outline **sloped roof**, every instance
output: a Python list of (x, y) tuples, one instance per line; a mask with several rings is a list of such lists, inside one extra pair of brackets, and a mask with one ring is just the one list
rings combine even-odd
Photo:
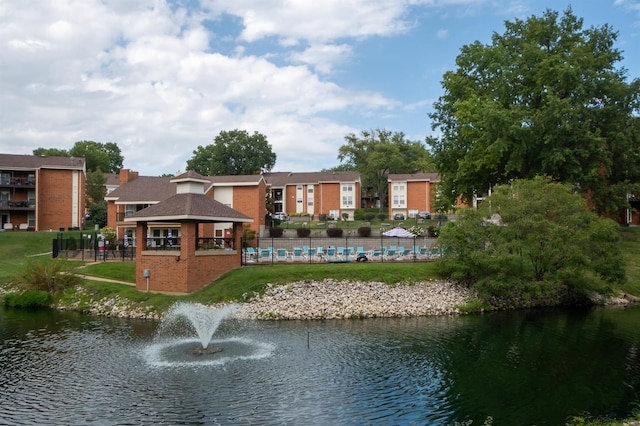
[(226, 175), (224, 176), (211, 176), (205, 177), (210, 180), (214, 187), (216, 186), (232, 184), (235, 186), (245, 186), (256, 185), (265, 178), (261, 175)]
[(105, 173), (104, 175), (106, 180), (105, 185), (108, 186), (116, 186), (116, 187), (120, 185), (119, 176), (119, 175), (111, 173)]
[(150, 221), (148, 222), (169, 221), (184, 221), (193, 220), (197, 221), (240, 222), (251, 223), (253, 219), (217, 201), (211, 199), (202, 194), (186, 193), (176, 194), (159, 203), (140, 210), (123, 220), (129, 222)]
[(268, 172), (263, 174), (268, 184), (278, 187), (295, 184), (314, 184), (332, 182), (360, 182), (360, 175), (358, 172), (348, 171), (329, 171), (325, 172)]
[(176, 183), (172, 183), (170, 177), (162, 177), (140, 176), (114, 189), (104, 200), (110, 201), (114, 200), (119, 203), (124, 203), (131, 204), (135, 203), (142, 204), (156, 203), (166, 199), (176, 194)]
[(438, 173), (414, 173), (410, 174), (388, 174), (388, 181), (422, 181), (439, 182), (440, 178)]
[(129, 204), (134, 203), (145, 204), (156, 203), (170, 197), (176, 193), (176, 188), (177, 182), (188, 180), (197, 180), (210, 183), (210, 186), (248, 186), (257, 185), (260, 181), (264, 179), (262, 175), (255, 175), (203, 176), (193, 171), (188, 171), (176, 177), (139, 176), (121, 185), (105, 197), (105, 200)]
[(16, 170), (22, 169), (29, 170), (33, 170), (42, 168), (67, 169), (84, 170), (85, 166), (85, 158), (70, 157), (50, 156), (20, 155), (12, 154), (0, 154), (0, 168), (4, 168)]

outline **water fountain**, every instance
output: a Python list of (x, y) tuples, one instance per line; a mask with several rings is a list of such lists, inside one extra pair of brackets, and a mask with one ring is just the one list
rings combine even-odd
[(198, 303), (176, 303), (166, 313), (160, 326), (160, 332), (172, 326), (177, 322), (182, 320), (186, 321), (188, 325), (197, 335), (201, 346), (189, 351), (198, 355), (211, 354), (223, 351), (220, 347), (209, 346), (213, 336), (222, 321), (233, 314), (239, 308), (235, 305), (228, 305), (218, 309)]
[(225, 364), (230, 361), (242, 359), (257, 359), (270, 356), (274, 348), (273, 345), (258, 342), (238, 336), (215, 339), (213, 337), (223, 321), (230, 320), (239, 309), (239, 305), (227, 305), (217, 308), (197, 303), (180, 302), (173, 305), (165, 314), (156, 332), (154, 343), (147, 348), (146, 353), (147, 360), (152, 364), (160, 366), (177, 366), (197, 363), (201, 365)]

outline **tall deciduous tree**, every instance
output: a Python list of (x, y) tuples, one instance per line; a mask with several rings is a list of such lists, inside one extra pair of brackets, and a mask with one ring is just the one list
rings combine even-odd
[(91, 141), (77, 141), (68, 153), (72, 156), (85, 158), (87, 170), (92, 171), (99, 169), (108, 173), (118, 173), (123, 165), (123, 158), (119, 148), (116, 143), (111, 142), (103, 143)]
[(63, 149), (53, 148), (38, 148), (33, 150), (33, 155), (48, 156), (81, 157), (85, 159), (87, 171), (94, 171), (99, 169), (105, 172), (118, 174), (123, 165), (124, 159), (117, 144), (112, 142), (105, 143), (90, 141), (77, 141), (69, 151)]
[(222, 131), (216, 136), (213, 145), (199, 146), (193, 152), (193, 157), (187, 161), (187, 170), (193, 170), (205, 176), (236, 175), (251, 175), (271, 170), (276, 161), (276, 156), (267, 140), (266, 136), (256, 131), (251, 136), (247, 131), (235, 129), (230, 131)]
[(422, 171), (427, 172), (432, 171), (434, 167), (429, 153), (421, 142), (407, 141), (404, 134), (383, 129), (379, 129), (372, 131), (362, 131), (359, 137), (354, 134), (348, 134), (345, 138), (346, 144), (340, 147), (338, 158), (341, 162), (340, 169), (357, 171), (361, 174), (363, 187), (373, 187), (381, 199), (383, 208), (387, 205), (387, 178), (390, 173), (414, 173)]
[(103, 201), (106, 194), (106, 178), (103, 172), (99, 168), (96, 170), (87, 172), (86, 183), (86, 191), (87, 199), (86, 197), (87, 208), (94, 203), (99, 203)]
[(497, 184), (506, 183), (514, 179), (546, 175), (557, 181), (571, 184), (578, 190), (590, 193), (599, 211), (621, 207), (626, 201), (626, 194), (634, 183), (640, 182), (640, 124), (637, 115), (639, 109), (640, 83), (638, 79), (626, 82), (626, 69), (615, 66), (623, 58), (620, 51), (613, 47), (618, 35), (607, 25), (597, 28), (583, 29), (583, 20), (575, 17), (569, 7), (560, 18), (557, 12), (548, 10), (540, 17), (533, 16), (525, 21), (506, 22), (504, 35), (494, 34), (491, 45), (484, 45), (478, 42), (464, 46), (456, 61), (458, 69), (445, 73), (443, 80), (444, 93), (434, 105), (434, 112), (430, 114), (434, 129), (441, 131), (441, 136), (430, 140), (435, 161), (443, 182), (443, 193), (452, 199), (460, 195), (467, 200)]

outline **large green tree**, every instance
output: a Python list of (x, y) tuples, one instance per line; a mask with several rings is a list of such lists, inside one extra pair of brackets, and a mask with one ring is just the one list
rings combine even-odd
[(86, 198), (87, 208), (94, 203), (98, 203), (103, 201), (106, 194), (106, 182), (107, 180), (104, 173), (99, 168), (96, 170), (87, 172), (86, 181)]
[(70, 150), (66, 150), (57, 148), (38, 148), (33, 150), (33, 155), (48, 156), (59, 156), (84, 158), (87, 171), (95, 171), (99, 169), (104, 172), (117, 174), (123, 166), (124, 157), (122, 156), (121, 151), (117, 144), (112, 142), (104, 143), (84, 140), (76, 142)]
[(452, 200), (459, 196), (468, 200), (496, 185), (516, 179), (545, 175), (556, 181), (569, 183), (578, 190), (589, 193), (600, 212), (621, 207), (625, 204), (627, 192), (640, 181), (640, 124), (637, 114), (639, 110), (640, 80), (627, 81), (626, 70), (615, 65), (622, 59), (622, 53), (614, 45), (618, 34), (607, 25), (597, 28), (583, 28), (583, 21), (575, 16), (570, 8), (561, 16), (556, 12), (548, 10), (541, 16), (505, 23), (505, 34), (494, 34), (491, 44), (484, 45), (479, 42), (464, 46), (456, 60), (457, 70), (446, 72), (443, 78), (444, 93), (435, 104), (430, 117), (441, 136), (429, 140), (434, 158), (443, 183), (442, 193)]
[(516, 180), (511, 183), (495, 187), (493, 193), (476, 209), (465, 209), (455, 223), (449, 223), (440, 231), (439, 244), (444, 254), (438, 265), (444, 275), (475, 288), (489, 301), (501, 300), (510, 306), (554, 304), (571, 301), (584, 301), (591, 292), (607, 292), (611, 283), (625, 282), (625, 266), (619, 248), (618, 227), (615, 222), (598, 216), (587, 208), (585, 198), (575, 193), (572, 185), (551, 182), (549, 178), (537, 177), (531, 180)]
[(341, 163), (339, 169), (356, 171), (361, 174), (363, 186), (373, 188), (380, 198), (382, 207), (387, 206), (387, 178), (390, 173), (395, 174), (423, 172), (429, 172), (435, 170), (430, 155), (423, 143), (419, 142), (406, 140), (404, 133), (400, 132), (394, 132), (384, 129), (377, 129), (372, 131), (362, 131), (360, 135), (350, 134), (345, 136), (346, 144), (340, 147), (338, 157)]
[(238, 175), (251, 175), (271, 170), (276, 161), (276, 156), (265, 135), (255, 131), (251, 136), (247, 131), (235, 129), (230, 131), (222, 131), (215, 137), (213, 145), (199, 146), (193, 152), (193, 157), (187, 161), (186, 169), (195, 171), (205, 176)]

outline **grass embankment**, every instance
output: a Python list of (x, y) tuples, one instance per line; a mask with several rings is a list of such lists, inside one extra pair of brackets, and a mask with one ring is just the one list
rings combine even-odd
[[(437, 278), (433, 263), (392, 262), (384, 263), (359, 263), (354, 262), (342, 264), (309, 264), (249, 266), (237, 269), (223, 276), (201, 291), (185, 296), (177, 296), (141, 293), (132, 286), (122, 284), (85, 280), (83, 286), (88, 294), (84, 297), (100, 298), (111, 296), (119, 296), (144, 305), (154, 306), (157, 310), (162, 311), (177, 300), (200, 302), (208, 304), (225, 301), (242, 301), (256, 293), (261, 293), (268, 283), (279, 284), (297, 281), (330, 279), (361, 281), (376, 281), (392, 284), (403, 282), (414, 282)], [(0, 236), (0, 284), (16, 282), (16, 275), (22, 272), (30, 262), (47, 261), (51, 258), (52, 241), (57, 234), (53, 233), (2, 232)], [(622, 250), (627, 266), (627, 282), (619, 289), (640, 297), (640, 228), (623, 228), (620, 233)], [(135, 283), (135, 264), (131, 262), (109, 262), (86, 265), (82, 262), (72, 261), (76, 271), (81, 274)], [(67, 293), (61, 298), (72, 298), (76, 296), (72, 293)]]

